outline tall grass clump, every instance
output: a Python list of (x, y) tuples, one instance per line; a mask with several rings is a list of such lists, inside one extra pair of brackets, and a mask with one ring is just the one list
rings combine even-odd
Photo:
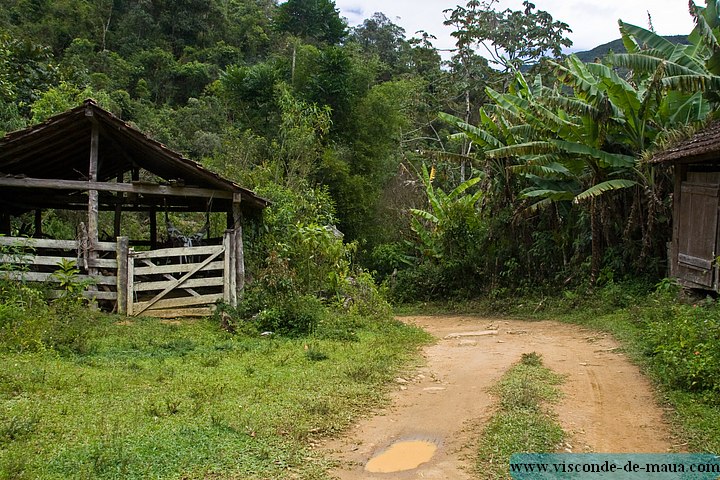
[(492, 390), (498, 397), (496, 411), (484, 429), (478, 451), (476, 469), (483, 479), (502, 479), (509, 478), (508, 467), (511, 455), (518, 452), (550, 453), (555, 451), (564, 437), (564, 433), (549, 405), (556, 401), (561, 396), (557, 386), (564, 380), (561, 376), (556, 374), (542, 364), (541, 356), (534, 352), (523, 354), (521, 360), (509, 370)]

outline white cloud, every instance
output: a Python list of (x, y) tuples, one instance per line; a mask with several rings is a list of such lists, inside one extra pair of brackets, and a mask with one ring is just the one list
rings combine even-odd
[[(663, 35), (689, 34), (693, 27), (686, 0), (603, 0), (596, 2), (584, 0), (571, 1), (565, 0), (534, 0), (537, 9), (548, 11), (555, 19), (568, 23), (573, 32), (569, 35), (574, 44), (571, 51), (587, 50), (620, 37), (617, 21), (621, 19), (626, 22), (647, 28), (649, 9), (656, 32)], [(347, 18), (351, 26), (357, 25), (376, 12), (382, 12), (394, 23), (405, 29), (407, 38), (413, 37), (417, 30), (424, 30), (439, 38), (433, 44), (440, 49), (449, 49), (454, 47), (454, 40), (450, 35), (452, 28), (442, 25), (445, 18), (443, 11), (447, 9), (454, 9), (458, 4), (465, 5), (464, 2), (441, 0), (335, 0), (341, 15)], [(500, 0), (500, 8), (522, 9), (522, 0)], [(703, 0), (698, 0), (699, 4), (704, 5)]]

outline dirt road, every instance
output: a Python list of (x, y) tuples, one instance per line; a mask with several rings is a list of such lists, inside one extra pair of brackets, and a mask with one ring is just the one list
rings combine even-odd
[[(411, 375), (397, 379), (391, 407), (361, 421), (344, 437), (331, 442), (327, 447), (343, 466), (332, 473), (343, 480), (362, 479), (472, 479), (473, 445), (491, 412), (493, 399), (488, 390), (523, 353), (534, 352), (540, 353), (546, 366), (567, 377), (562, 389), (565, 395), (555, 409), (569, 438), (559, 451), (611, 453), (666, 452), (673, 449), (669, 428), (663, 418), (663, 411), (656, 403), (650, 384), (617, 348), (618, 344), (610, 336), (576, 326), (547, 321), (537, 322), (512, 321), (462, 316), (402, 318), (407, 322), (420, 326), (438, 338), (437, 343), (423, 349), (426, 364)], [(365, 468), (369, 460), (398, 441), (427, 440), (439, 446), (430, 460), (414, 469), (391, 474), (367, 472)]]

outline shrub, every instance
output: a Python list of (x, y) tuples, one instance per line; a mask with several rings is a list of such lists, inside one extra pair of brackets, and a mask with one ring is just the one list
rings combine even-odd
[(657, 309), (647, 317), (647, 338), (652, 361), (658, 369), (662, 380), (671, 386), (691, 391), (705, 392), (717, 402), (717, 395), (720, 391), (720, 310), (717, 305), (681, 305), (675, 304), (663, 309)]

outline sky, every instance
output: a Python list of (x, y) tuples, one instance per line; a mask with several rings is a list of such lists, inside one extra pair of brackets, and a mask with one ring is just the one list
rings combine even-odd
[[(689, 34), (693, 27), (692, 17), (688, 14), (688, 0), (532, 0), (537, 9), (549, 12), (555, 20), (566, 22), (573, 31), (569, 36), (574, 43), (569, 51), (584, 51), (620, 38), (617, 21), (621, 18), (624, 22), (648, 28), (648, 10), (651, 15), (654, 28), (657, 33), (663, 35)], [(454, 40), (450, 35), (452, 27), (443, 26), (444, 16), (443, 10), (453, 9), (459, 4), (464, 6), (467, 0), (380, 0), (334, 0), (341, 16), (347, 19), (350, 26), (356, 26), (376, 12), (382, 12), (394, 23), (404, 28), (408, 39), (414, 36), (416, 31), (424, 30), (438, 38), (433, 43), (435, 47), (442, 50), (454, 48)], [(515, 10), (522, 10), (522, 0), (500, 0), (497, 10), (508, 8)], [(704, 6), (705, 2), (701, 0), (696, 0), (696, 4)], [(452, 54), (444, 53), (442, 57), (447, 58)]]

